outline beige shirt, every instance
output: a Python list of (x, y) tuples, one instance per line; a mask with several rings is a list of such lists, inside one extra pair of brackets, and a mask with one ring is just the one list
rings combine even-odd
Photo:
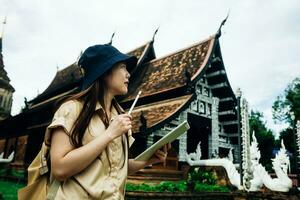
[[(134, 141), (134, 139), (130, 134), (127, 139), (126, 136), (122, 135), (108, 144), (106, 153), (105, 149), (89, 166), (79, 173), (61, 183), (56, 196), (55, 200), (79, 200), (91, 199), (95, 200), (110, 199), (124, 199), (125, 193), (125, 186), (128, 170), (128, 152), (127, 141), (128, 139), (129, 148)], [(51, 144), (51, 129), (58, 127), (63, 127), (66, 133), (69, 135), (74, 123), (78, 116), (83, 106), (80, 101), (72, 100), (62, 104), (55, 114), (52, 123), (47, 127), (45, 139), (45, 144)], [(86, 130), (83, 137), (83, 146), (102, 134), (105, 134), (105, 125), (96, 113), (97, 110), (102, 109), (101, 105), (97, 103), (96, 109)], [(116, 108), (112, 105), (111, 116), (112, 118), (118, 114)], [(123, 111), (123, 110), (118, 104), (117, 106)]]

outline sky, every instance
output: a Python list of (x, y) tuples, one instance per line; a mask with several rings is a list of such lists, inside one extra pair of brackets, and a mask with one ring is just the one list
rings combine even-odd
[(203, 40), (216, 33), (221, 22), (229, 12), (229, 17), (222, 29), (222, 35), (220, 39), (222, 55), (229, 80), (233, 90), (241, 89), (244, 97), (249, 103), (251, 109), (263, 112), (268, 127), (278, 135), (279, 131), (287, 125), (283, 124), (274, 124), (272, 117), (272, 105), (278, 95), (282, 94), (287, 85), (295, 78), (300, 76), (300, 12), (300, 0), (225, 0), (150, 0), (113, 0), (109, 1), (97, 0), (42, 0), (0, 0), (0, 15), (2, 19), (7, 15), (7, 22), (4, 28), (3, 47), (4, 64), (12, 85), (16, 90), (13, 96), (12, 114), (16, 116), (24, 105), (24, 96), (30, 101), (46, 89), (54, 77), (57, 71), (66, 67), (76, 61), (81, 51), (91, 45), (109, 42), (112, 32), (116, 33), (112, 44), (125, 53), (143, 44), (151, 39), (156, 28), (160, 27), (153, 44), (158, 58)]

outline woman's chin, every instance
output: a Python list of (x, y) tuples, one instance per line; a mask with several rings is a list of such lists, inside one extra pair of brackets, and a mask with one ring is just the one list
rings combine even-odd
[(128, 93), (128, 89), (125, 89), (121, 91), (120, 90), (119, 95), (126, 95)]

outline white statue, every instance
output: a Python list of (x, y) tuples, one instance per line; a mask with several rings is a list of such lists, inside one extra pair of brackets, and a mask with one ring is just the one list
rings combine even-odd
[(201, 158), (201, 152), (200, 141), (199, 144), (197, 146), (196, 153), (192, 153), (188, 154), (186, 152), (186, 161), (192, 166), (219, 166), (224, 167), (227, 173), (229, 179), (231, 183), (239, 189), (240, 189), (241, 191), (242, 187), (240, 184), (240, 175), (237, 171), (234, 164), (229, 159), (225, 158), (221, 158), (210, 159), (200, 160)]
[(263, 185), (263, 181), (262, 172), (266, 172), (267, 173), (264, 167), (260, 164), (259, 165), (259, 161), (261, 157), (260, 150), (259, 152), (257, 140), (253, 130), (252, 138), (253, 140), (250, 147), (250, 154), (251, 164), (251, 168), (250, 168), (253, 174), (253, 179), (250, 180), (250, 188), (248, 188), (248, 191), (258, 191)]
[(258, 146), (257, 140), (253, 132), (253, 141), (250, 147), (250, 161), (251, 165), (250, 170), (253, 177), (249, 177), (249, 186), (241, 186), (240, 181), (240, 175), (236, 169), (235, 165), (228, 158), (214, 159), (209, 159), (201, 160), (201, 151), (200, 142), (197, 146), (196, 153), (186, 154), (186, 161), (192, 166), (219, 166), (224, 167), (227, 173), (230, 182), (240, 190), (244, 188), (248, 191), (259, 191), (264, 184), (268, 189), (273, 191), (286, 192), (292, 187), (292, 182), (287, 173), (290, 167), (290, 163), (283, 141), (281, 143), (281, 148), (280, 150), (274, 159), (272, 159), (273, 168), (277, 176), (277, 178), (272, 179), (265, 169), (259, 162), (261, 155)]
[(230, 149), (227, 157), (229, 161), (230, 160), (232, 163), (233, 161), (233, 148), (231, 147)]
[(197, 146), (196, 151), (195, 153), (190, 153), (189, 155), (185, 154), (187, 155), (186, 158), (188, 163), (192, 166), (196, 165), (196, 162), (200, 160), (202, 156), (201, 151), (201, 141), (200, 141)]
[(4, 159), (3, 157), (3, 153), (1, 154), (0, 163), (0, 164), (9, 163), (13, 160), (14, 156), (14, 152), (12, 152), (7, 159)]
[(291, 187), (292, 187), (292, 183), (291, 179), (287, 176), (287, 171), (290, 165), (290, 163), (287, 153), (286, 155), (286, 150), (282, 140), (281, 143), (281, 148), (279, 152), (275, 157), (276, 158), (272, 159), (273, 168), (277, 176), (277, 178), (271, 178), (267, 171), (265, 169), (259, 162), (260, 157), (260, 153), (257, 147), (257, 141), (253, 133), (253, 141), (250, 148), (251, 152), (251, 169), (253, 173), (253, 179), (249, 181), (251, 182), (250, 186), (249, 191), (257, 191), (264, 185), (269, 189), (273, 191), (286, 192), (288, 192)]
[(281, 148), (277, 155), (276, 155), (274, 159), (272, 159), (273, 168), (277, 176), (277, 178), (272, 179), (272, 182), (264, 181), (264, 183), (269, 189), (276, 191), (286, 192), (289, 191), (290, 188), (292, 188), (292, 181), (288, 176), (288, 169), (290, 172), (290, 161), (286, 151), (285, 146), (283, 142), (283, 140), (281, 140)]

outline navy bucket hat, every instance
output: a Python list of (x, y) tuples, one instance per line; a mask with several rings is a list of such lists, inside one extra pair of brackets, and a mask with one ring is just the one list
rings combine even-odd
[(83, 69), (84, 73), (83, 81), (81, 90), (84, 90), (91, 86), (93, 82), (107, 71), (112, 68), (115, 64), (121, 62), (125, 62), (127, 69), (129, 72), (136, 66), (137, 62), (137, 58), (134, 56), (130, 56), (122, 53), (113, 46), (108, 44), (102, 45), (96, 45), (88, 47), (83, 53), (78, 61), (78, 65)]

